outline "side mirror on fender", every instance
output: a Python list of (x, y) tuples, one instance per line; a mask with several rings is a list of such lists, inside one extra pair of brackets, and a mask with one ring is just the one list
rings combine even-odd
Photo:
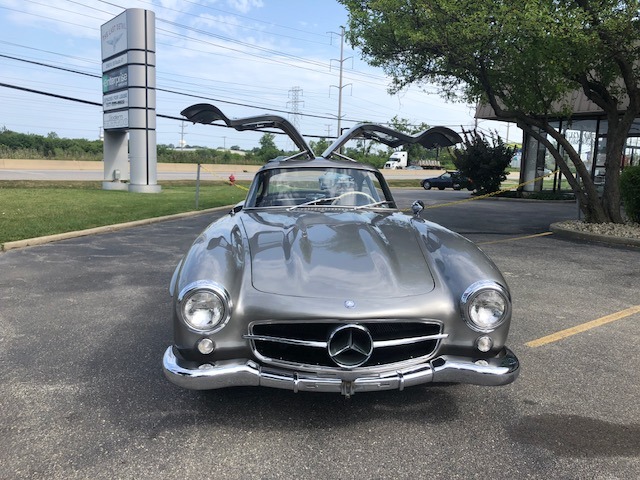
[(424, 209), (424, 204), (421, 200), (417, 200), (415, 201), (414, 201), (411, 207), (414, 216), (419, 216), (420, 214)]
[(233, 216), (242, 210), (244, 206), (244, 201), (237, 203), (229, 212), (229, 215)]

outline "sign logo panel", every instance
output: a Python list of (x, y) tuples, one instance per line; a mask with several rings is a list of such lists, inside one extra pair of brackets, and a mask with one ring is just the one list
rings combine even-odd
[(101, 27), (101, 36), (102, 58), (103, 60), (113, 56), (127, 49), (127, 16), (125, 11)]
[(103, 94), (114, 91), (123, 89), (128, 87), (128, 66), (123, 67), (103, 74), (102, 80), (103, 86)]
[(103, 127), (105, 130), (114, 129), (119, 129), (128, 128), (129, 124), (129, 111), (127, 110), (115, 112), (107, 113), (103, 113)]
[(128, 108), (129, 104), (129, 94), (128, 90), (123, 91), (105, 95), (103, 97), (103, 110), (108, 111), (123, 108)]

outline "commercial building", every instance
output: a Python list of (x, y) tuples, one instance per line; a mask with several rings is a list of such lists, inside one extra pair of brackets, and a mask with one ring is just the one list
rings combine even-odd
[[(605, 113), (581, 92), (575, 92), (566, 101), (573, 113), (571, 118), (555, 117), (550, 124), (567, 139), (579, 155), (597, 185), (603, 185), (605, 164), (608, 123)], [(523, 187), (524, 191), (534, 192), (544, 190), (562, 191), (570, 189), (566, 180), (558, 170), (555, 159), (540, 142), (525, 132), (524, 136), (520, 169), (520, 183), (530, 182)], [(621, 164), (622, 168), (631, 165), (640, 165), (640, 118), (637, 118), (630, 130)], [(476, 118), (501, 121), (489, 105), (479, 105), (476, 111)], [(557, 172), (552, 175), (533, 181), (549, 172)], [(568, 162), (572, 171), (575, 171), (572, 163)], [(552, 143), (556, 143), (554, 139), (548, 138)]]

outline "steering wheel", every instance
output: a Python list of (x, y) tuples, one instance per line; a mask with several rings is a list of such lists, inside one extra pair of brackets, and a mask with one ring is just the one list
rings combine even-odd
[(365, 197), (368, 201), (367, 203), (376, 203), (376, 200), (370, 195), (364, 192), (358, 191), (352, 191), (341, 194), (333, 200), (331, 204), (334, 205), (345, 205), (342, 203), (342, 199), (346, 197), (351, 195), (355, 196), (360, 195)]

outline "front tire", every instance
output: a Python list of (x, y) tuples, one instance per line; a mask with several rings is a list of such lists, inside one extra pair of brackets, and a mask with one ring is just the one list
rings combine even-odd
[(431, 185), (430, 182), (426, 181), (422, 183), (422, 185), (425, 190), (429, 190), (431, 189)]

